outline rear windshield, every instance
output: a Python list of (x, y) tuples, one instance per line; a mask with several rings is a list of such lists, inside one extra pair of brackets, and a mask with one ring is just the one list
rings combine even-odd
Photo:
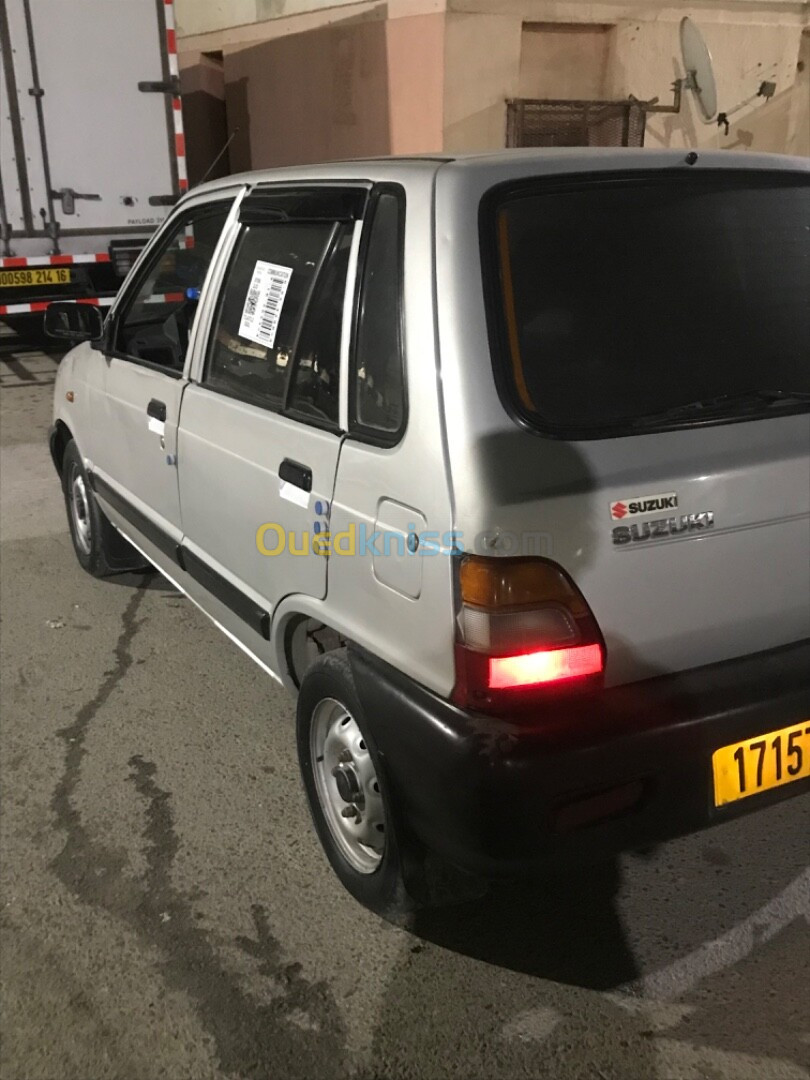
[[(484, 268), (490, 287), (495, 360), (499, 381), (514, 409), (536, 427), (561, 435), (589, 437), (743, 417), (733, 400), (757, 390), (810, 393), (810, 181), (805, 176), (741, 173), (683, 174), (676, 178), (584, 182), (565, 188), (525, 187), (492, 195), (482, 208)], [(661, 413), (687, 406), (684, 417), (662, 421)], [(689, 411), (694, 402), (714, 402), (713, 409)], [(729, 401), (728, 408), (718, 407), (717, 398)]]

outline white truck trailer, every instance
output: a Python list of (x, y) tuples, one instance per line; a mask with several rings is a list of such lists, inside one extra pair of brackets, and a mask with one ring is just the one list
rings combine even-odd
[(53, 301), (71, 299), (108, 306), (137, 254), (188, 185), (172, 0), (0, 0), (0, 319), (22, 330)]

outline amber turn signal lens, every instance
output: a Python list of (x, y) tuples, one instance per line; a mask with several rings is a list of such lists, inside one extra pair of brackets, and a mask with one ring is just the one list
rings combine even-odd
[(463, 554), (457, 563), (458, 609), (456, 617), (456, 683), (452, 695), (456, 704), (482, 711), (510, 713), (527, 709), (541, 701), (543, 696), (567, 686), (571, 692), (588, 692), (604, 685), (605, 649), (597, 622), (581, 592), (562, 567), (544, 558), (483, 557)]
[(465, 555), (462, 559), (459, 571), (461, 602), (488, 609), (511, 608), (554, 602), (562, 605), (577, 618), (589, 614), (584, 599), (557, 565), (540, 558), (493, 558)]

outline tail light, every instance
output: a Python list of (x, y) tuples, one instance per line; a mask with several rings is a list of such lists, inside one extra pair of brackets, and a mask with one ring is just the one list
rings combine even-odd
[(570, 690), (596, 689), (603, 683), (605, 651), (600, 630), (584, 598), (568, 575), (556, 563), (540, 558), (489, 558), (462, 554), (457, 565), (457, 588), (458, 598), (455, 701), (464, 706), (491, 711), (501, 711), (532, 704), (548, 694), (550, 688)]
[(125, 278), (131, 269), (146, 243), (146, 239), (132, 240), (114, 240), (109, 243), (108, 251), (115, 275), (121, 279)]

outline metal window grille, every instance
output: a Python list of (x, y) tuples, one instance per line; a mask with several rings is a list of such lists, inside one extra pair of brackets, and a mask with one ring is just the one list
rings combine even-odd
[(594, 101), (516, 99), (507, 101), (507, 147), (611, 146), (640, 147), (644, 145), (646, 118), (644, 104), (633, 99), (625, 101)]

